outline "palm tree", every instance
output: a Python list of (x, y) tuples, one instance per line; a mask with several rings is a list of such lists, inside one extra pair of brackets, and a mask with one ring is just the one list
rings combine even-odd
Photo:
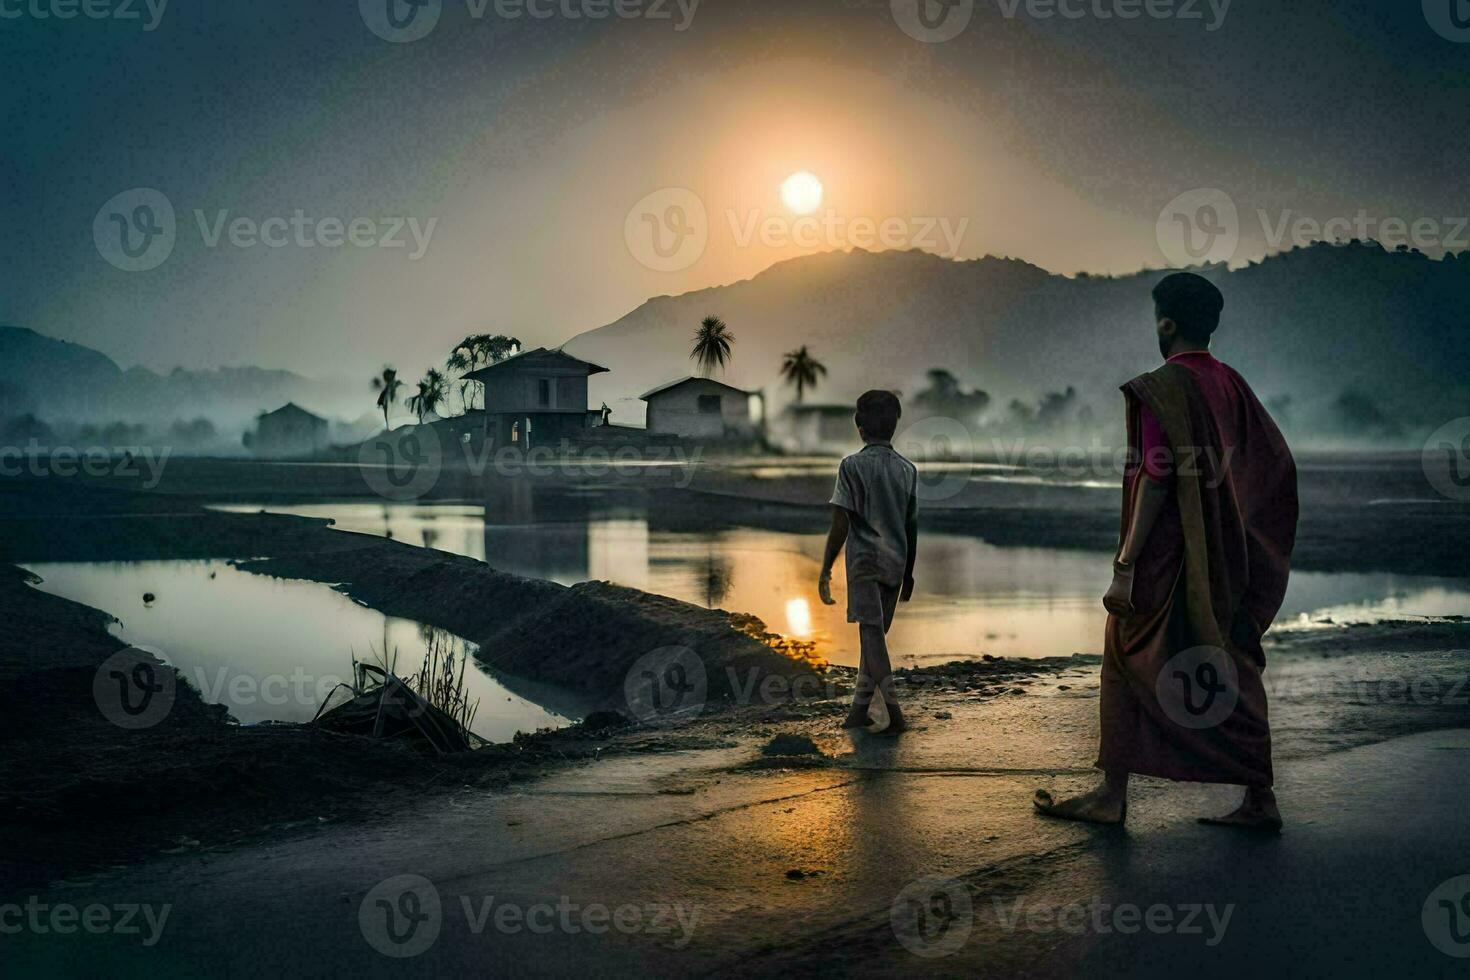
[(378, 392), (376, 403), (383, 413), (386, 429), (388, 425), (388, 414), (390, 405), (396, 401), (398, 392), (404, 384), (398, 380), (396, 370), (391, 366), (385, 366), (380, 375), (372, 378), (372, 389)]
[(478, 368), (500, 362), (521, 349), (521, 343), (517, 338), (504, 335), (471, 334), (455, 345), (445, 363), (447, 370), (459, 375), (462, 410), (467, 412), (473, 405), (473, 398), (469, 396), (470, 386), (478, 383), (483, 393), (483, 383), (465, 379), (463, 375)]
[(820, 377), (827, 375), (827, 368), (810, 356), (806, 344), (797, 350), (786, 353), (779, 374), (787, 383), (796, 386), (796, 401), (800, 405), (805, 390), (817, 386)]
[(469, 410), (468, 392), (474, 382), (463, 379), (462, 375), (473, 368), (472, 354), (470, 338), (467, 337), (453, 348), (445, 363), (447, 371), (451, 372), (459, 378), (459, 391), (461, 398), (462, 414)]
[(426, 414), (434, 414), (447, 395), (447, 381), (443, 374), (436, 369), (430, 367), (423, 378), (417, 384), (417, 393), (409, 398), (406, 403), (409, 410), (415, 413), (421, 425)]
[(723, 369), (731, 356), (731, 347), (735, 337), (728, 329), (723, 320), (716, 316), (707, 316), (702, 321), (696, 333), (694, 346), (689, 357), (696, 362), (702, 375), (707, 377), (716, 368)]

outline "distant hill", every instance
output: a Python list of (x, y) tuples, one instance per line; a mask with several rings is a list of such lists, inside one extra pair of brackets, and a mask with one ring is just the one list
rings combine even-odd
[[(1152, 270), (1119, 277), (1063, 277), (1014, 259), (950, 260), (920, 251), (871, 253), (857, 250), (819, 254), (780, 263), (749, 280), (675, 296), (656, 297), (615, 322), (572, 338), (565, 350), (612, 369), (593, 378), (592, 403), (605, 399), (623, 421), (642, 421), (641, 392), (690, 372), (688, 353), (694, 329), (704, 315), (720, 315), (736, 337), (733, 360), (722, 379), (741, 387), (767, 390), (773, 410), (791, 399), (776, 374), (782, 353), (805, 344), (830, 371), (809, 402), (849, 402), (867, 388), (886, 387), (917, 396), (931, 367), (948, 369), (962, 384), (991, 394), (988, 418), (1002, 422), (1013, 398), (1034, 406), (1048, 393), (1077, 388), (1068, 404), (1101, 427), (1116, 429), (1120, 399), (1116, 386), (1158, 363), (1149, 290), (1166, 273)], [(1244, 373), (1263, 399), (1273, 404), (1288, 431), (1320, 433), (1329, 439), (1364, 437), (1408, 438), (1470, 411), (1470, 253), (1440, 261), (1413, 252), (1391, 253), (1371, 242), (1301, 248), (1234, 271), (1219, 267), (1197, 270), (1220, 285), (1228, 301), (1215, 352)]]
[(114, 421), (158, 425), (204, 416), (223, 429), (241, 429), (260, 412), (293, 401), (327, 415), (342, 402), (342, 393), (333, 386), (288, 371), (238, 367), (198, 371), (176, 369), (165, 376), (142, 368), (123, 370), (104, 354), (85, 346), (54, 339), (25, 328), (0, 325), (0, 419), (32, 414), (51, 423), (86, 423), (100, 426)]

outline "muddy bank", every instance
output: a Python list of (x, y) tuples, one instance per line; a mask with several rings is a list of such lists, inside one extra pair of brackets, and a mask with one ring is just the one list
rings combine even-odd
[(384, 613), (439, 627), (477, 643), (481, 662), (495, 671), (583, 692), (611, 708), (626, 710), (624, 685), (637, 665), (659, 651), (687, 650), (703, 664), (710, 700), (731, 700), (736, 694), (730, 678), (777, 675), (794, 682), (798, 676), (819, 676), (821, 666), (795, 661), (773, 647), (776, 637), (765, 637), (759, 621), (604, 582), (588, 582), (569, 587), (500, 572), (472, 559), (347, 532), (331, 532), (353, 540), (350, 549), (241, 562), (237, 566), (254, 573), (332, 583), (344, 593)]
[(243, 727), (231, 723), (222, 707), (208, 704), (180, 677), (169, 713), (150, 727), (130, 731), (111, 722), (100, 710), (93, 691), (100, 665), (124, 646), (107, 632), (108, 614), (31, 588), (22, 569), (0, 564), (0, 697), (7, 709), (0, 713), (0, 894), (162, 853), (190, 853), (288, 833), (310, 833), (344, 821), (371, 821), (432, 796), (472, 787), (491, 790), (595, 758), (706, 746), (708, 737), (655, 728), (595, 725), (537, 734), (456, 756), (425, 756), (401, 746), (333, 734), (308, 726), (272, 724)]
[[(0, 786), (0, 891), (143, 855), (212, 846), (284, 829), (305, 831), (337, 820), (367, 819), (432, 793), (467, 786), (492, 788), (601, 755), (684, 748), (686, 736), (654, 727), (577, 728), (529, 736), (460, 756), (431, 758), (403, 748), (292, 725), (239, 726), (180, 678), (168, 714), (150, 727), (129, 731), (102, 714), (93, 689), (101, 665), (124, 645), (108, 633), (108, 613), (37, 591), (22, 568), (0, 565)], [(273, 515), (213, 513), (175, 499), (37, 481), (28, 487), (7, 483), (0, 491), (0, 561), (234, 557), (256, 572), (328, 582), (381, 611), (447, 629), (480, 643), (498, 672), (579, 689), (613, 705), (622, 704), (623, 682), (633, 664), (652, 649), (679, 647), (708, 663), (711, 701), (727, 699), (725, 666), (746, 674), (806, 675), (812, 668), (775, 650), (746, 619), (596, 582), (574, 588), (503, 574), (470, 559), (329, 529), (324, 522)]]

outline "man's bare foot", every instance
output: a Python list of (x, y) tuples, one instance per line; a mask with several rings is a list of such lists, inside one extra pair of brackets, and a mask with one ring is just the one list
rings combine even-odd
[(889, 720), (888, 726), (875, 734), (886, 736), (893, 736), (904, 732), (908, 729), (901, 710), (897, 703), (885, 703)]
[(1197, 819), (1200, 824), (1232, 827), (1274, 833), (1281, 832), (1283, 822), (1273, 792), (1269, 790), (1257, 790), (1248, 788), (1242, 803), (1237, 809), (1221, 817), (1204, 817)]
[(1043, 789), (1037, 790), (1033, 800), (1034, 805), (1039, 813), (1053, 818), (1110, 825), (1125, 823), (1127, 810), (1126, 796), (1121, 796), (1104, 785), (1085, 794), (1060, 801), (1054, 801), (1050, 793)]

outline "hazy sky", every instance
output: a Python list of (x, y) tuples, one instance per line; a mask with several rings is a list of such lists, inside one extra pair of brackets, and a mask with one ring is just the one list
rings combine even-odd
[[(96, 17), (57, 18), (70, 0), (0, 0), (0, 52), (5, 70), (0, 320), (98, 347), (126, 366), (258, 364), (316, 374), (369, 372), (388, 361), (414, 376), (469, 331), (506, 332), (548, 346), (619, 317), (647, 298), (745, 279), (778, 260), (828, 248), (918, 246), (964, 258), (1011, 254), (1057, 272), (1122, 272), (1179, 263), (1173, 212), (1219, 229), (1214, 256), (1242, 263), (1301, 237), (1406, 237), (1429, 252), (1470, 250), (1470, 28), (1458, 29), (1448, 0), (960, 0), (951, 8), (926, 0), (929, 29), (902, 0), (431, 0), (417, 12), (403, 0), (151, 0), (86, 0)], [(820, 208), (799, 224), (778, 189), (797, 170), (815, 174), (825, 189)]]

